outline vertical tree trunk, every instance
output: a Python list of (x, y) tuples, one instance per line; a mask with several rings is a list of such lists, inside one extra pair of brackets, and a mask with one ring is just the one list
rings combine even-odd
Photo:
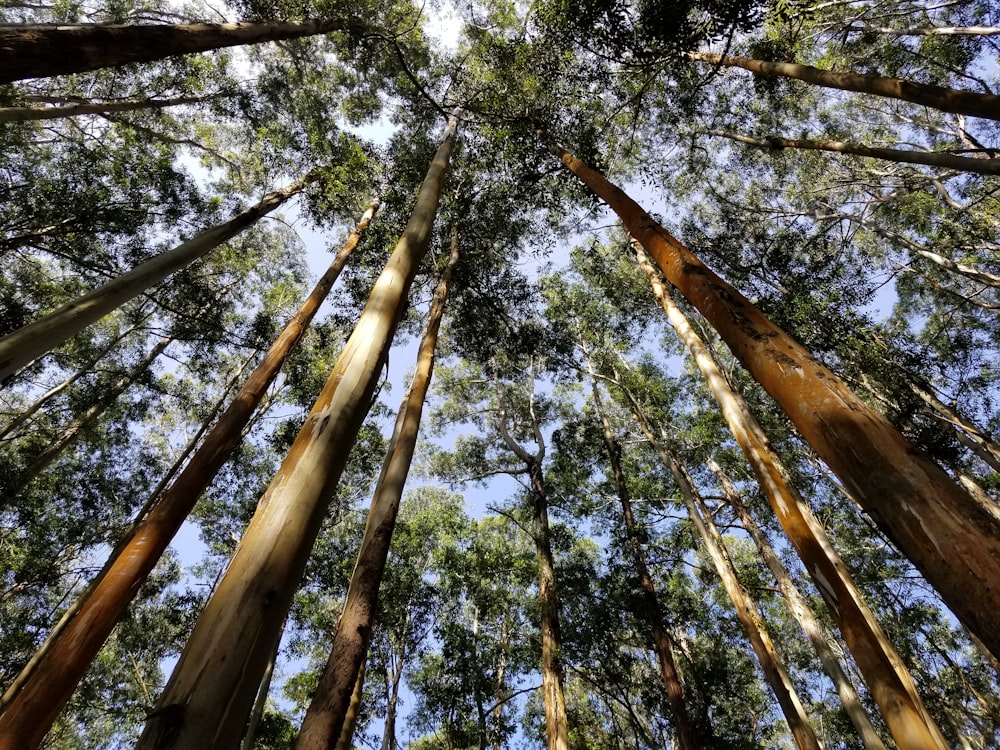
[(372, 500), (356, 564), (351, 577), (343, 611), (338, 623), (330, 655), (302, 724), (296, 744), (296, 750), (333, 750), (343, 730), (353, 688), (369, 648), (379, 592), (390, 548), (393, 531), (416, 444), (423, 405), (432, 378), (437, 340), (451, 276), (459, 257), (457, 236), (453, 230), (450, 256), (433, 298), (425, 330), (418, 351), (416, 369), (398, 413), (393, 433)]
[(453, 115), (418, 195), (416, 205), (401, 239), (374, 286), (364, 310), (312, 410), (268, 488), (215, 593), (211, 596), (137, 745), (140, 750), (233, 748), (251, 708), (255, 689), (286, 614), (355, 439), (368, 410), (406, 303), (407, 294), (426, 251), (458, 122)]
[(690, 52), (687, 56), (693, 60), (732, 67), (740, 67), (759, 76), (791, 78), (818, 86), (862, 93), (906, 101), (947, 112), (996, 120), (1000, 120), (1000, 96), (978, 93), (871, 74), (832, 71), (801, 64), (771, 61), (701, 52)]
[(688, 750), (709, 746), (711, 742), (710, 726), (703, 728), (708, 737), (702, 737), (688, 712), (683, 687), (675, 662), (671, 640), (665, 627), (658, 597), (646, 561), (645, 554), (637, 532), (630, 494), (620, 462), (620, 446), (615, 438), (608, 418), (603, 407), (599, 389), (592, 366), (588, 361), (588, 368), (591, 379), (595, 409), (601, 422), (604, 441), (608, 454), (625, 524), (625, 532), (640, 585), (643, 615), (651, 629), (654, 648), (657, 654), (667, 700), (673, 716), (678, 748)]
[(386, 711), (383, 727), (381, 750), (397, 750), (397, 745), (395, 733), (396, 719), (396, 711), (398, 703), (399, 690), (404, 664), (403, 654), (401, 653), (396, 669), (389, 673), (389, 688)]
[(862, 597), (842, 560), (830, 541), (824, 529), (794, 486), (786, 468), (772, 448), (766, 435), (740, 395), (727, 383), (702, 342), (667, 292), (642, 249), (636, 245), (637, 258), (650, 283), (654, 293), (702, 374), (736, 440), (751, 466), (767, 499), (806, 569), (816, 584), (856, 661), (900, 750), (947, 749), (945, 740), (925, 708), (910, 674)]
[(355, 730), (360, 713), (363, 696), (364, 679), (366, 672), (366, 661), (362, 661), (361, 665), (344, 722), (343, 729), (334, 750), (352, 750)]
[(42, 657), (33, 659), (4, 696), (5, 709), (0, 714), (0, 750), (37, 746), (50, 727), (110, 633), (209, 483), (241, 439), (241, 432), (313, 318), (378, 207), (374, 201), (318, 283), (277, 338), (184, 469), (143, 519), (140, 515), (128, 539), (113, 554), (78, 605), (79, 610), (53, 643), (46, 643)]
[(267, 665), (259, 687), (249, 721), (240, 746), (240, 750), (254, 750), (257, 730), (265, 709), (268, 695), (277, 658), (279, 645), (277, 645)]
[(131, 63), (156, 61), (167, 57), (235, 46), (302, 37), (352, 29), (348, 22), (330, 19), (292, 22), (160, 25), (62, 25), (54, 24), (12, 25), (0, 28), (0, 83), (8, 83), (16, 80), (82, 72)]
[(74, 335), (127, 301), (231, 239), (280, 206), (315, 178), (310, 174), (284, 188), (265, 195), (258, 203), (226, 222), (204, 231), (170, 250), (153, 257), (128, 272), (71, 302), (63, 305), (42, 318), (0, 338), (0, 383), (41, 355), (62, 344)]
[(810, 721), (768, 633), (758, 610), (739, 582), (735, 569), (709, 515), (699, 508), (701, 500), (686, 470), (677, 459), (653, 434), (645, 418), (633, 402), (633, 414), (647, 439), (671, 472), (680, 491), (691, 521), (717, 571), (755, 652), (766, 679), (777, 699), (799, 750), (821, 750)]
[(618, 213), (630, 233), (644, 246), (667, 278), (708, 320), (749, 372), (779, 404), (811, 446), (837, 474), (875, 522), (941, 594), (945, 602), (966, 626), (980, 637), (994, 654), (1000, 653), (1000, 509), (983, 507), (882, 417), (870, 409), (839, 380), (726, 282), (719, 278), (626, 195), (597, 172), (557, 146), (553, 150), (565, 165)]
[(0, 107), (0, 122), (17, 122), (56, 119), (91, 114), (102, 114), (150, 109), (161, 109), (174, 106), (204, 102), (213, 97), (179, 97), (171, 99), (139, 99), (97, 102), (84, 101), (52, 107)]
[(811, 643), (840, 697), (848, 716), (867, 750), (885, 750), (885, 746), (871, 722), (850, 679), (844, 671), (827, 638), (826, 634), (806, 600), (794, 583), (789, 572), (776, 554), (742, 500), (729, 478), (714, 460), (710, 458), (705, 463), (717, 478), (722, 488), (727, 503), (734, 509), (742, 524), (753, 540), (766, 564), (774, 576), (780, 590), (788, 602), (790, 610)]

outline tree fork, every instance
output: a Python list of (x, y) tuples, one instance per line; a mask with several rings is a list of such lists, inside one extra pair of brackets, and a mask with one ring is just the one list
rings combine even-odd
[(750, 374), (775, 399), (813, 449), (828, 464), (879, 527), (925, 576), (955, 615), (997, 655), (1000, 648), (1000, 509), (983, 507), (880, 415), (868, 408), (840, 380), (740, 294), (708, 268), (614, 184), (560, 147), (552, 146), (553, 153), (617, 213), (630, 233), (641, 243), (670, 282), (705, 316)]

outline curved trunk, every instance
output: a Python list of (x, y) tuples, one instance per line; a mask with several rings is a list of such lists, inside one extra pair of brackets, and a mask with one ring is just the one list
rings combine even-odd
[(195, 750), (233, 747), (246, 721), (258, 680), (275, 642), (354, 441), (370, 406), (396, 330), (406, 306), (407, 294), (426, 251), (457, 126), (457, 117), (453, 117), (425, 178), (406, 229), (373, 288), (363, 312), (313, 408), (263, 497), (224, 575), (199, 618), (159, 702), (136, 746), (141, 750), (180, 748)]
[(4, 695), (5, 709), (0, 715), (0, 750), (35, 746), (40, 742), (117, 623), (201, 495), (241, 439), (243, 429), (318, 310), (377, 207), (377, 201), (372, 204), (334, 261), (281, 333), (175, 481), (166, 489), (145, 518), (140, 516), (131, 535), (110, 558), (79, 604), (79, 609), (53, 643), (45, 645), (46, 653), (27, 667), (15, 682), (19, 692)]
[(645, 553), (638, 536), (630, 495), (620, 460), (620, 447), (612, 432), (611, 426), (603, 407), (595, 374), (588, 362), (595, 408), (601, 422), (603, 437), (621, 506), (627, 540), (639, 580), (643, 613), (651, 629), (654, 648), (657, 654), (665, 691), (674, 721), (678, 748), (688, 750), (705, 747), (711, 744), (710, 731), (706, 731), (707, 737), (701, 737), (688, 712), (683, 687), (674, 657), (672, 644), (664, 624), (659, 601), (646, 561)]
[(959, 156), (944, 152), (926, 152), (866, 146), (862, 144), (849, 143), (825, 139), (790, 139), (772, 136), (761, 139), (714, 130), (704, 132), (708, 135), (721, 137), (763, 149), (776, 150), (787, 148), (824, 151), (862, 156), (896, 162), (924, 165), (988, 175), (1000, 175), (1000, 159), (978, 159)]
[(172, 56), (200, 52), (233, 46), (296, 38), (353, 29), (348, 22), (333, 19), (298, 22), (283, 22), (159, 25), (126, 25), (118, 24), (94, 25), (27, 24), (0, 27), (0, 84), (18, 80), (82, 72), (131, 63), (149, 62)]
[(459, 257), (457, 236), (453, 233), (451, 251), (447, 265), (435, 292), (418, 352), (416, 368), (398, 413), (393, 433), (373, 497), (358, 555), (329, 657), (303, 721), (295, 750), (333, 750), (343, 731), (352, 693), (370, 644), (379, 593), (402, 495), (416, 445), (423, 405), (432, 378), (437, 340), (451, 276)]
[(942, 111), (996, 120), (1000, 120), (1000, 96), (913, 82), (908, 80), (853, 72), (838, 72), (795, 63), (767, 61), (737, 56), (727, 56), (703, 52), (690, 52), (687, 56), (693, 60), (719, 65), (742, 68), (760, 76), (791, 78), (818, 86), (902, 100)]
[(790, 610), (811, 643), (827, 674), (833, 683), (851, 722), (867, 750), (885, 750), (885, 746), (871, 722), (849, 677), (844, 671), (827, 638), (826, 634), (806, 600), (794, 583), (789, 572), (772, 548), (728, 477), (714, 460), (710, 458), (705, 463), (719, 481), (727, 503), (734, 509), (742, 524), (753, 540), (766, 564), (774, 576), (780, 590), (788, 602)]
[(995, 653), (1000, 653), (1000, 509), (983, 507), (884, 419), (862, 402), (834, 375), (727, 283), (718, 277), (627, 196), (598, 173), (560, 148), (553, 148), (565, 165), (615, 210), (627, 228), (653, 258), (668, 280), (705, 316), (747, 370), (779, 404), (808, 443), (833, 470), (876, 523), (932, 584), (959, 619)]
[(304, 188), (314, 177), (307, 175), (289, 186), (266, 195), (255, 205), (226, 222), (202, 232), (170, 250), (153, 257), (128, 272), (71, 302), (63, 305), (42, 318), (0, 338), (0, 383), (41, 355), (60, 345), (89, 325), (175, 272), (185, 267), (251, 226), (262, 217), (280, 206)]
[(900, 750), (948, 749), (944, 738), (926, 710), (908, 671), (858, 590), (841, 558), (834, 548), (825, 531), (793, 484), (786, 468), (772, 448), (766, 435), (741, 396), (727, 383), (702, 342), (671, 298), (640, 247), (636, 247), (637, 257), (658, 299), (702, 374), (736, 440), (751, 466), (763, 491), (804, 566), (816, 584), (856, 661)]
[(0, 107), (0, 122), (17, 122), (55, 119), (92, 114), (102, 114), (164, 108), (207, 101), (213, 97), (180, 97), (166, 100), (148, 99), (96, 102), (82, 102), (50, 107)]

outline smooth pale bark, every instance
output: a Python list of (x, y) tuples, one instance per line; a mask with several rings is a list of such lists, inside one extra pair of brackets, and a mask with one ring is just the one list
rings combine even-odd
[(198, 620), (158, 704), (136, 746), (141, 750), (235, 748), (252, 705), (255, 690), (278, 635), (356, 436), (370, 408), (398, 323), (406, 307), (407, 294), (427, 249), (457, 126), (457, 116), (452, 117), (418, 194), (415, 208), (400, 240), (374, 286), (362, 314), (312, 410), (258, 505), (257, 510), (225, 573)]
[(17, 122), (55, 119), (92, 114), (102, 114), (151, 109), (160, 109), (175, 106), (204, 102), (212, 97), (180, 97), (166, 100), (148, 99), (138, 99), (97, 102), (82, 102), (50, 107), (0, 107), (0, 122)]
[(784, 410), (804, 438), (841, 480), (879, 527), (926, 578), (960, 620), (996, 654), (1000, 652), (1000, 509), (983, 507), (938, 466), (904, 438), (891, 424), (861, 401), (832, 372), (814, 360), (808, 352), (691, 253), (614, 184), (558, 146), (553, 149), (566, 166), (615, 210), (628, 230), (650, 254), (666, 277), (718, 332), (740, 362)]
[(825, 139), (791, 139), (774, 136), (763, 138), (757, 138), (715, 130), (704, 132), (712, 136), (725, 138), (738, 142), (764, 149), (777, 150), (788, 148), (825, 151), (862, 156), (897, 162), (924, 165), (988, 175), (1000, 175), (1000, 159), (978, 159), (941, 152), (926, 152), (866, 146), (865, 145)]
[(364, 681), (367, 661), (362, 661), (354, 689), (351, 695), (350, 702), (341, 733), (334, 750), (351, 750), (353, 746), (353, 738), (356, 726), (360, 713), (363, 694)]
[(346, 21), (329, 19), (294, 22), (158, 25), (64, 25), (54, 24), (12, 25), (0, 27), (0, 83), (8, 83), (16, 80), (82, 72), (131, 63), (154, 61), (172, 56), (200, 52), (234, 46), (297, 38), (337, 31), (353, 30), (354, 26)]
[(947, 112), (996, 120), (1000, 120), (1000, 96), (913, 82), (908, 80), (853, 72), (838, 72), (795, 63), (768, 61), (736, 56), (727, 56), (703, 52), (690, 52), (687, 56), (691, 59), (717, 65), (742, 68), (760, 76), (790, 78), (823, 87), (856, 92), (906, 101)]
[(953, 27), (923, 27), (899, 29), (887, 27), (872, 27), (853, 24), (842, 31), (855, 32), (859, 31), (870, 32), (875, 32), (887, 35), (898, 36), (919, 36), (952, 35), (985, 36), (1000, 35), (1000, 27), (988, 26)]
[(707, 458), (706, 465), (719, 481), (727, 503), (734, 509), (741, 523), (750, 535), (787, 601), (791, 612), (814, 648), (827, 674), (833, 683), (851, 722), (867, 750), (885, 750), (885, 746), (870, 720), (851, 681), (830, 645), (826, 634), (805, 598), (794, 583), (789, 572), (775, 552), (745, 505), (730, 479), (713, 459)]
[(996, 471), (1000, 473), (1000, 448), (989, 435), (969, 420), (965, 418), (955, 409), (941, 402), (931, 390), (911, 382), (911, 390), (930, 407), (931, 414), (957, 428), (956, 433), (960, 441), (974, 451), (976, 455)]
[(344, 729), (353, 690), (370, 645), (380, 586), (387, 561), (396, 520), (417, 440), (424, 401), (432, 378), (437, 341), (451, 277), (459, 256), (457, 236), (453, 233), (449, 259), (434, 295), (418, 352), (415, 371), (398, 413), (393, 433), (372, 500), (355, 567), (352, 573), (343, 611), (338, 623), (330, 655), (303, 721), (295, 750), (334, 750)]
[(647, 439), (670, 470), (680, 491), (690, 519), (723, 584), (749, 640), (767, 681), (778, 701), (797, 747), (801, 750), (821, 750), (810, 721), (760, 615), (758, 610), (739, 582), (736, 570), (709, 515), (700, 510), (701, 502), (696, 489), (686, 470), (672, 453), (654, 436), (641, 412), (636, 409), (633, 401), (633, 414)]
[(95, 423), (129, 386), (142, 376), (175, 339), (172, 335), (161, 338), (143, 358), (130, 370), (116, 380), (108, 391), (86, 409), (84, 413), (63, 428), (50, 442), (12, 482), (6, 493), (6, 497), (0, 498), (0, 509), (12, 500), (26, 488), (28, 484), (41, 474), (60, 456), (63, 451), (75, 442), (83, 431)]
[(182, 471), (148, 512), (139, 515), (130, 535), (114, 553), (86, 593), (71, 620), (62, 625), (58, 638), (45, 644), (43, 655), (29, 664), (4, 696), (5, 710), (0, 715), (0, 750), (11, 750), (38, 746), (92, 661), (204, 491), (242, 438), (242, 431), (317, 312), (377, 208), (378, 201), (374, 201), (320, 280), (278, 337)]
[(866, 603), (823, 527), (792, 483), (790, 475), (740, 394), (730, 387), (701, 340), (673, 301), (641, 247), (635, 246), (637, 258), (657, 298), (703, 376), (737, 442), (751, 466), (766, 497), (803, 564), (815, 583), (866, 681), (900, 750), (948, 749), (944, 738), (925, 708), (910, 674)]
[[(382, 740), (380, 750), (397, 750), (397, 744), (395, 731), (396, 721), (396, 713), (398, 702), (401, 679), (405, 662), (405, 642), (394, 669), (390, 671), (387, 666), (387, 675), (389, 683), (389, 687), (385, 717), (383, 724)], [(407, 624), (410, 619), (407, 615)]]
[(179, 245), (146, 261), (128, 272), (67, 304), (63, 305), (44, 317), (0, 338), (0, 382), (4, 382), (14, 373), (38, 357), (63, 343), (86, 327), (175, 272), (185, 267), (248, 228), (265, 215), (276, 209), (301, 190), (314, 179), (310, 174), (284, 188), (267, 194), (256, 204), (228, 221), (200, 233)]
[(638, 536), (631, 498), (620, 460), (621, 447), (615, 437), (603, 405), (594, 371), (588, 362), (595, 408), (601, 423), (604, 442), (607, 450), (625, 525), (625, 531), (636, 572), (639, 579), (643, 615), (650, 627), (668, 703), (672, 714), (678, 749), (683, 750), (693, 750), (711, 745), (710, 727), (706, 730), (707, 737), (703, 737), (694, 724), (688, 711), (683, 687), (674, 657), (672, 644), (664, 623), (658, 596), (649, 571), (644, 550)]

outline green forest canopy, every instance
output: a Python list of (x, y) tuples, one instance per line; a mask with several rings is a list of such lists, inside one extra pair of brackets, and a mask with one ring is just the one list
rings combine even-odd
[[(7, 2), (0, 13), (0, 376), (0, 748), (186, 747), (643, 748), (1000, 747), (1000, 455), (997, 377), (1000, 246), (997, 224), (1000, 8), (983, 0), (939, 4), (885, 0), (466, 2), (431, 7), (390, 0), (162, 4)], [(433, 383), (422, 412), (391, 426), (414, 367), (434, 293), (452, 256)], [(298, 227), (338, 259), (313, 295), (330, 301), (313, 324), (299, 308), (315, 281)], [(168, 544), (182, 521), (205, 542), (204, 559), (185, 568)], [(434, 24), (446, 13), (459, 20), (457, 40), (442, 40)], [(405, 437), (422, 421), (412, 469)]]

